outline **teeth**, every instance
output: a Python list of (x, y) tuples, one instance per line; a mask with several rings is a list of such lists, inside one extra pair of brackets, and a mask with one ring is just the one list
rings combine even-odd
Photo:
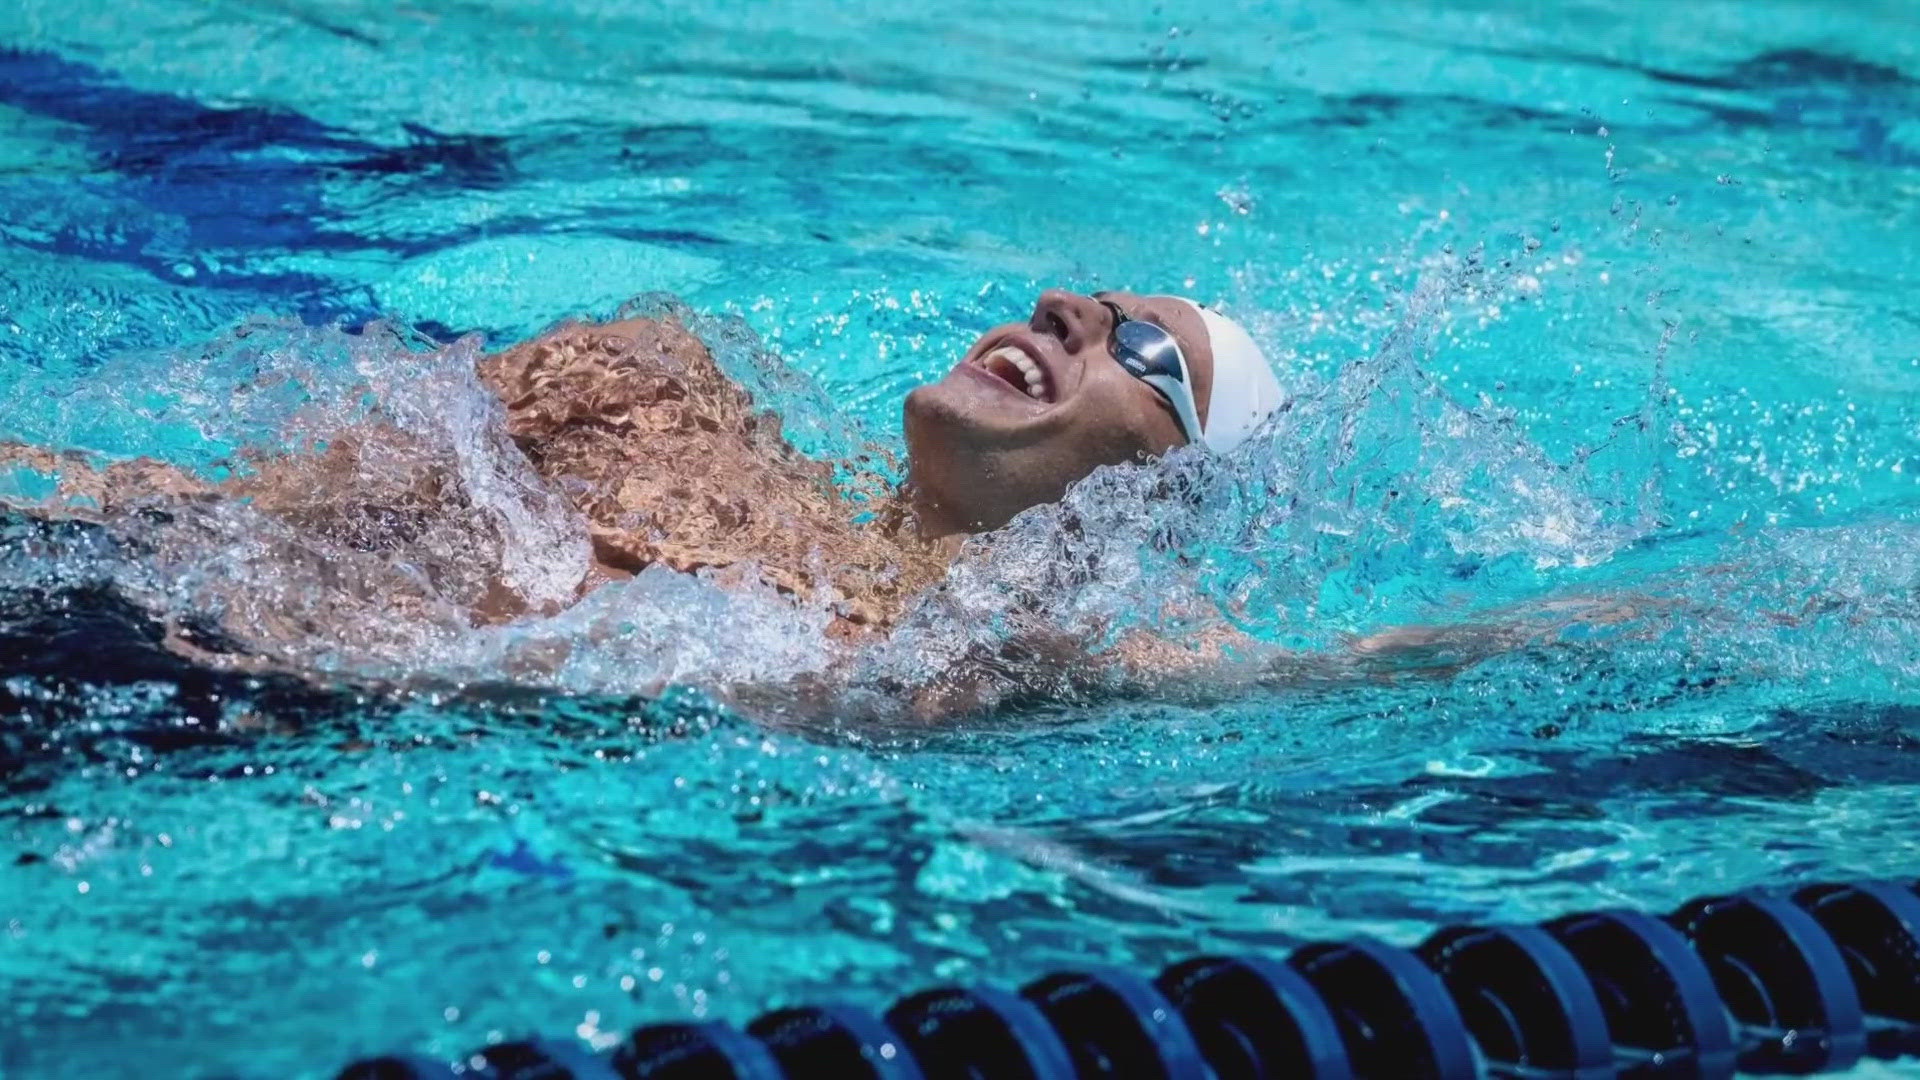
[(1036, 399), (1045, 399), (1045, 375), (1037, 363), (1025, 353), (1013, 346), (1002, 346), (991, 351), (987, 356), (987, 360), (1004, 360), (1020, 372), (1026, 384), (1027, 394)]

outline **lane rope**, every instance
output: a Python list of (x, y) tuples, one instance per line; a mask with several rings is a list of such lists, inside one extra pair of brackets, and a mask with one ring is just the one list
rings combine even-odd
[(1572, 914), (1536, 925), (1447, 926), (1411, 950), (1366, 938), (1304, 945), (1285, 957), (1199, 957), (1172, 964), (1153, 978), (1100, 965), (1049, 973), (1013, 993), (990, 986), (943, 986), (906, 996), (880, 1015), (845, 1004), (770, 1011), (740, 1029), (717, 1021), (639, 1027), (609, 1054), (594, 1054), (572, 1039), (495, 1044), (451, 1065), (410, 1055), (370, 1058), (346, 1067), (338, 1080), (930, 1080), (1449, 1080), (1490, 1077), (1524, 1080), (1606, 1080), (1613, 1077), (1731, 1080), (1738, 1073), (1808, 1073), (1847, 1070), (1864, 1058), (1920, 1057), (1920, 881), (1809, 885), (1789, 893), (1758, 891), (1693, 900), (1665, 917), (1621, 909)]

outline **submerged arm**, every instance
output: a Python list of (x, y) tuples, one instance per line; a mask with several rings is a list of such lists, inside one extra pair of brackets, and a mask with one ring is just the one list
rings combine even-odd
[(1235, 700), (1275, 689), (1371, 685), (1413, 678), (1445, 678), (1492, 658), (1555, 642), (1571, 627), (1619, 624), (1647, 613), (1647, 598), (1591, 597), (1562, 599), (1496, 609), (1454, 623), (1401, 626), (1345, 640), (1339, 648), (1316, 652), (1291, 651), (1216, 623), (1183, 643), (1143, 630), (1129, 631), (1106, 649), (1089, 649), (1083, 637), (1054, 632), (1026, 632), (989, 654), (975, 650), (911, 690), (912, 711), (917, 720), (938, 721), (1035, 704), (1092, 704), (1104, 701), (1137, 700), (1198, 707)]

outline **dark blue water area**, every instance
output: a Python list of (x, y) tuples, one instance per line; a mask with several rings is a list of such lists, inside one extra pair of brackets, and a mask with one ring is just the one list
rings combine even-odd
[[(521, 181), (506, 139), (445, 133), (405, 124), (406, 142), (382, 144), (284, 109), (258, 106), (215, 107), (174, 94), (130, 89), (111, 73), (48, 53), (0, 48), (0, 103), (77, 131), (91, 173), (57, 180), (15, 176), (5, 184), (8, 244), (47, 255), (136, 268), (196, 310), (185, 319), (152, 320), (93, 342), (87, 359), (127, 348), (177, 344), (207, 335), (242, 314), (269, 312), (353, 328), (381, 315), (366, 287), (348, 277), (275, 266), (288, 254), (319, 260), (398, 260), (475, 239), (550, 226), (536, 217), (426, 235), (386, 235), (360, 227), (326, 198), (329, 188), (373, 189), (369, 199), (430, 198), (436, 190), (495, 191)], [(719, 239), (680, 230), (613, 230), (612, 236), (712, 246)], [(413, 326), (445, 341), (486, 326), (454, 327), (423, 319)], [(19, 363), (43, 360), (38, 341), (14, 338), (5, 343)], [(650, 141), (655, 132), (629, 131), (628, 141)], [(15, 318), (32, 316), (15, 301)]]
[[(129, 90), (109, 74), (54, 55), (8, 50), (0, 52), (0, 100), (17, 109), (70, 125), (82, 134), (84, 150), (97, 173), (69, 181), (9, 184), (10, 243), (49, 254), (131, 265), (162, 282), (233, 294), (220, 308), (294, 305), (304, 317), (324, 319), (370, 313), (341, 298), (342, 284), (314, 274), (264, 272), (246, 267), (245, 258), (297, 248), (330, 251), (364, 250), (367, 240), (325, 228), (319, 185), (328, 170), (376, 167), (382, 150), (299, 116), (256, 107), (217, 109), (175, 95)], [(144, 208), (168, 222), (164, 231), (136, 220), (59, 219), (68, 207), (83, 210), (90, 204), (116, 203)], [(204, 259), (209, 253), (242, 260), (231, 268)], [(135, 342), (102, 342), (104, 348), (122, 347)], [(211, 324), (189, 332), (208, 333)]]

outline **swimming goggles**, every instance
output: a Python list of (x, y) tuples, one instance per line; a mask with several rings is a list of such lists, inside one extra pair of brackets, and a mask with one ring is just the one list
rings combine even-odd
[(1099, 299), (1113, 317), (1108, 346), (1110, 353), (1129, 373), (1154, 389), (1172, 406), (1189, 444), (1201, 442), (1201, 428), (1188, 365), (1179, 343), (1167, 329), (1154, 323), (1134, 320), (1111, 300)]

